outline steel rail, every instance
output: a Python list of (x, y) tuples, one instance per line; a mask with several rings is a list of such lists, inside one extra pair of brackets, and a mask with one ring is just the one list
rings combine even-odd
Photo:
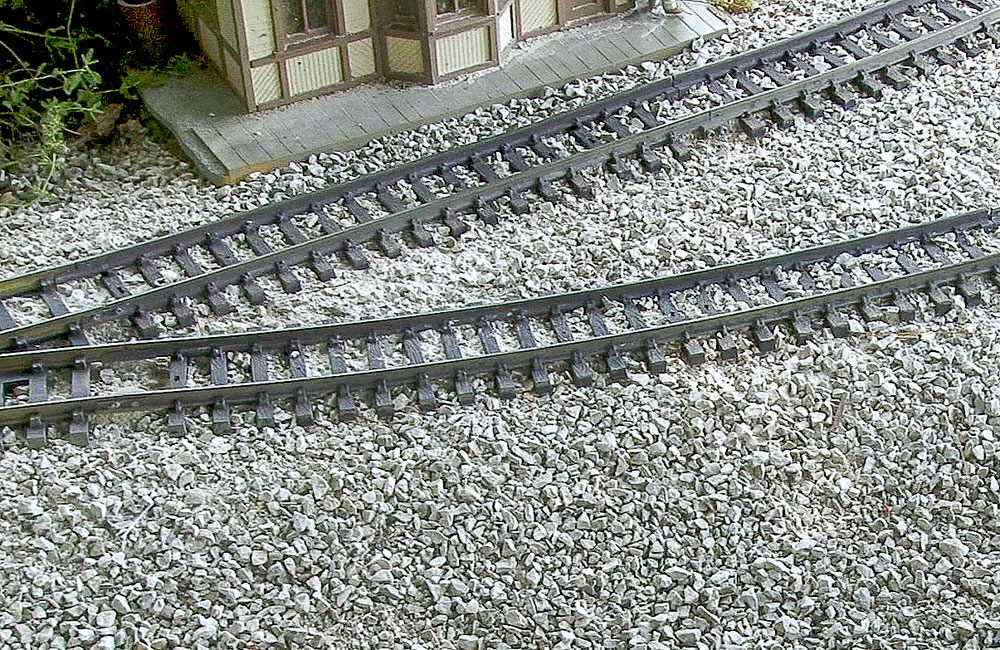
[(737, 331), (762, 323), (771, 326), (800, 314), (813, 314), (890, 296), (898, 292), (908, 292), (970, 276), (997, 271), (1000, 266), (1000, 254), (991, 254), (980, 258), (859, 286), (820, 293), (775, 304), (619, 333), (531, 348), (395, 367), (330, 375), (186, 388), (180, 388), (43, 402), (0, 407), (0, 426), (20, 425), (35, 417), (50, 422), (68, 419), (78, 412), (91, 413), (98, 411), (155, 411), (181, 405), (186, 409), (212, 405), (221, 400), (230, 405), (254, 403), (263, 392), (273, 399), (293, 398), (303, 391), (308, 395), (332, 395), (345, 388), (352, 391), (371, 389), (383, 384), (390, 387), (411, 386), (421, 377), (431, 380), (451, 379), (460, 371), (472, 376), (495, 372), (500, 366), (511, 370), (527, 368), (537, 360), (549, 364), (568, 360), (577, 354), (587, 357), (606, 353), (610, 350), (631, 351), (647, 345), (649, 341), (675, 342), (728, 330)]
[(182, 354), (190, 358), (217, 349), (224, 352), (249, 349), (254, 343), (271, 349), (294, 342), (303, 345), (323, 343), (333, 338), (356, 339), (430, 329), (439, 329), (447, 324), (464, 325), (517, 313), (530, 317), (544, 315), (554, 309), (572, 311), (604, 298), (612, 300), (650, 296), (661, 292), (674, 293), (703, 286), (756, 277), (778, 268), (793, 269), (833, 259), (843, 254), (858, 254), (897, 247), (926, 238), (981, 227), (995, 229), (1000, 223), (1000, 210), (979, 209), (974, 211), (852, 239), (838, 241), (776, 255), (678, 274), (569, 292), (491, 304), (485, 304), (371, 320), (353, 321), (283, 329), (187, 337), (175, 337), (15, 352), (0, 356), (0, 376), (26, 373), (36, 364), (48, 370), (74, 366), (78, 360), (107, 363), (138, 360)]
[(55, 283), (90, 277), (133, 263), (143, 255), (158, 257), (169, 254), (176, 246), (186, 247), (203, 242), (209, 233), (225, 237), (238, 234), (248, 222), (259, 226), (271, 223), (280, 214), (291, 215), (300, 214), (357, 192), (370, 190), (378, 184), (398, 182), (414, 174), (424, 176), (445, 165), (461, 163), (476, 154), (495, 153), (505, 145), (516, 146), (530, 142), (533, 138), (563, 131), (580, 120), (589, 121), (606, 112), (653, 99), (673, 91), (682, 92), (705, 81), (717, 80), (736, 70), (745, 71), (762, 62), (775, 61), (790, 53), (801, 52), (835, 36), (850, 35), (859, 29), (872, 26), (890, 16), (896, 16), (930, 4), (935, 0), (894, 0), (875, 6), (837, 22), (819, 27), (725, 59), (679, 73), (543, 119), (539, 121), (481, 141), (458, 147), (314, 192), (301, 195), (187, 230), (66, 264), (0, 280), (0, 299), (17, 295), (27, 290), (38, 289), (43, 281)]
[(1000, 7), (909, 42), (905, 42), (863, 59), (722, 106), (711, 108), (678, 120), (503, 178), (489, 185), (464, 190), (439, 200), (266, 254), (171, 284), (92, 308), (0, 332), (3, 337), (0, 347), (11, 347), (21, 342), (34, 343), (63, 336), (73, 324), (85, 328), (111, 320), (130, 317), (140, 310), (151, 311), (165, 308), (172, 298), (199, 296), (212, 284), (222, 287), (237, 283), (246, 274), (257, 276), (270, 273), (278, 261), (293, 265), (309, 262), (313, 255), (338, 251), (348, 243), (359, 244), (370, 240), (380, 232), (399, 233), (419, 224), (441, 220), (446, 210), (462, 210), (474, 207), (478, 201), (496, 199), (510, 192), (530, 189), (540, 181), (558, 178), (577, 170), (600, 166), (617, 155), (632, 155), (643, 146), (660, 146), (674, 136), (717, 127), (742, 116), (769, 108), (856, 78), (859, 74), (871, 72), (907, 61), (983, 29), (1000, 21)]

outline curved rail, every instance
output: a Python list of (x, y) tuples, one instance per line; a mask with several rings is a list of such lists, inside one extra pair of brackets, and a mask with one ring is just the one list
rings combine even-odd
[[(816, 314), (838, 335), (847, 334), (847, 321), (841, 310), (857, 305), (865, 319), (881, 318), (880, 300), (890, 298), (902, 319), (914, 317), (915, 309), (905, 293), (924, 289), (939, 312), (949, 309), (953, 299), (941, 286), (952, 282), (969, 305), (977, 304), (980, 294), (971, 276), (998, 269), (1000, 254), (984, 252), (974, 240), (990, 240), (992, 250), (1000, 250), (1000, 212), (985, 209), (872, 235), (711, 269), (557, 295), (377, 320), (260, 332), (142, 341), (0, 355), (0, 382), (28, 384), (27, 403), (0, 406), (0, 425), (26, 424), (29, 443), (44, 443), (46, 424), (70, 419), (70, 433), (86, 437), (86, 415), (103, 410), (170, 410), (169, 428), (180, 433), (187, 410), (209, 404), (216, 428), (228, 429), (232, 404), (256, 404), (258, 425), (273, 424), (273, 402), (290, 397), (297, 417), (303, 423), (311, 420), (311, 395), (334, 393), (343, 419), (356, 415), (358, 390), (370, 391), (377, 412), (392, 414), (394, 386), (414, 387), (419, 406), (431, 409), (439, 399), (433, 381), (446, 378), (460, 403), (473, 399), (472, 377), (489, 374), (503, 397), (517, 393), (514, 371), (525, 368), (535, 391), (550, 390), (549, 364), (566, 361), (575, 382), (586, 385), (594, 374), (587, 357), (599, 356), (612, 377), (624, 377), (628, 367), (623, 354), (639, 348), (654, 373), (666, 367), (662, 343), (680, 343), (688, 360), (697, 364), (706, 356), (699, 337), (716, 334), (722, 358), (736, 356), (734, 332), (747, 329), (764, 352), (774, 347), (773, 325), (787, 321), (798, 340), (811, 338)], [(89, 395), (90, 365), (140, 361), (155, 361), (165, 368), (166, 384), (129, 394)], [(846, 255), (860, 258), (853, 264), (867, 279), (843, 274), (838, 288), (822, 289), (818, 278), (830, 273), (823, 268)], [(71, 395), (49, 400), (49, 373), (64, 372)], [(189, 386), (194, 365), (204, 364), (211, 385)], [(329, 371), (310, 376), (308, 366), (317, 360), (317, 350), (329, 357)], [(289, 378), (269, 378), (267, 368), (287, 364)], [(750, 298), (747, 291), (752, 283), (767, 290), (768, 300)], [(586, 324), (587, 332), (574, 331), (570, 318)], [(246, 374), (246, 381), (232, 383), (233, 372)], [(428, 337), (440, 343), (437, 354), (428, 346)], [(503, 332), (517, 342), (504, 349)]]
[[(433, 243), (425, 224), (444, 221), (456, 236), (468, 228), (462, 213), (472, 210), (484, 221), (496, 220), (496, 210), (488, 203), (509, 196), (513, 210), (528, 209), (523, 193), (536, 192), (547, 198), (555, 198), (552, 181), (566, 179), (574, 191), (587, 196), (592, 190), (579, 171), (608, 163), (622, 174), (630, 173), (620, 163), (636, 156), (650, 168), (657, 168), (659, 161), (649, 149), (669, 144), (677, 153), (679, 137), (739, 119), (754, 134), (763, 128), (755, 114), (766, 110), (779, 124), (789, 119), (784, 104), (798, 101), (807, 112), (820, 110), (815, 94), (828, 93), (845, 104), (854, 100), (845, 85), (853, 83), (876, 94), (882, 84), (871, 73), (899, 64), (925, 66), (923, 57), (1000, 21), (1000, 9), (987, 10), (971, 19), (951, 5), (940, 0), (933, 5), (955, 20), (949, 26), (928, 18), (926, 34), (917, 34), (898, 25), (898, 15), (932, 5), (925, 3), (889, 3), (848, 20), (677, 77), (658, 85), (653, 97), (689, 88), (700, 80), (711, 84), (727, 74), (747, 95), (670, 123), (648, 122), (636, 133), (607, 111), (584, 107), (594, 122), (582, 124), (578, 113), (559, 115), (524, 129), (550, 128), (546, 133), (565, 133), (566, 127), (584, 149), (561, 159), (546, 144), (523, 129), (492, 140), (462, 160), (480, 172), (486, 183), (434, 198), (409, 209), (381, 185), (377, 198), (393, 209), (386, 216), (373, 218), (357, 200), (347, 201), (357, 224), (344, 228), (321, 218), (324, 234), (310, 238), (287, 216), (333, 199), (307, 196), (264, 208), (238, 220), (228, 220), (169, 238), (83, 263), (52, 276), (31, 275), (0, 282), (0, 296), (36, 283), (53, 316), (19, 327), (0, 310), (0, 347), (22, 347), (73, 333), (112, 319), (132, 318), (144, 338), (161, 334), (148, 314), (170, 308), (184, 324), (194, 318), (186, 300), (206, 298), (218, 314), (230, 309), (220, 289), (238, 284), (251, 302), (266, 299), (256, 279), (262, 275), (277, 273), (287, 291), (297, 290), (294, 265), (309, 265), (322, 280), (334, 274), (328, 254), (341, 252), (357, 268), (367, 264), (361, 244), (374, 240), (382, 243), (386, 254), (399, 253), (399, 243), (391, 239), (398, 233), (410, 231), (420, 245)], [(170, 255), (183, 256), (187, 244), (201, 246), (203, 241), (222, 266), (207, 272), (187, 255), (182, 265), (191, 277), (131, 294), (108, 264), (118, 258), (117, 268), (135, 262), (145, 278), (153, 274), (148, 260), (171, 241)], [(804, 79), (793, 81), (782, 74), (774, 62), (789, 61), (811, 68), (804, 53), (836, 59), (829, 51), (834, 43), (856, 52), (857, 44), (847, 46), (849, 30), (873, 29), (881, 20), (904, 36), (897, 45), (875, 31), (868, 35), (886, 47), (875, 53), (851, 62), (842, 61), (822, 73), (814, 68)], [(97, 271), (103, 273), (102, 280), (116, 298), (104, 305), (71, 312), (62, 303), (51, 282)], [(500, 151), (515, 172), (503, 177), (484, 168), (483, 151)], [(290, 245), (276, 249), (260, 241), (259, 227), (277, 222)], [(224, 238), (242, 232), (257, 253), (250, 259), (239, 261)], [(752, 68), (783, 83), (766, 90), (747, 78), (746, 71)], [(530, 166), (511, 146), (525, 142), (544, 162)], [(593, 137), (597, 121), (616, 134), (609, 142)], [(889, 81), (900, 81), (897, 74), (888, 74)], [(630, 91), (654, 93), (652, 87)], [(410, 175), (415, 188), (420, 180)]]

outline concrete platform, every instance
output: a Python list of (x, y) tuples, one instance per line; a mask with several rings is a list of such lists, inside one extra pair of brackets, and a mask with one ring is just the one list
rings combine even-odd
[(267, 171), (318, 152), (350, 149), (384, 135), (469, 112), (481, 106), (539, 93), (547, 86), (556, 86), (577, 78), (619, 69), (630, 63), (666, 58), (688, 47), (697, 38), (709, 39), (729, 30), (723, 14), (704, 2), (679, 3), (685, 11), (679, 16), (655, 17), (647, 9), (521, 43), (501, 67), (435, 86), (410, 86), (402, 89), (384, 84), (372, 84), (266, 111), (246, 115), (238, 99), (214, 72), (205, 69), (189, 77), (165, 79), (161, 84), (142, 90), (142, 96), (151, 113), (171, 131), (201, 174), (216, 184), (234, 183), (254, 171)]

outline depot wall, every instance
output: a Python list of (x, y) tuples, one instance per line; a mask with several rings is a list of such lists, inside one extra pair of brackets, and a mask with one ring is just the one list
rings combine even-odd
[(599, 0), (590, 3), (577, 0), (483, 0), (477, 8), (443, 16), (437, 14), (436, 0), (415, 0), (415, 13), (406, 24), (400, 24), (394, 0), (328, 0), (330, 22), (325, 32), (314, 36), (288, 38), (276, 0), (177, 0), (183, 18), (214, 65), (250, 111), (286, 103), (381, 78), (434, 83), (501, 64), (504, 56), (519, 40), (559, 29), (566, 25), (632, 8), (635, 0)]

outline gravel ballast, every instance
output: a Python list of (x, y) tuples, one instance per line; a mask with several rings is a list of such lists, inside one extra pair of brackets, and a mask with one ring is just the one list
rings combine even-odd
[[(429, 415), (405, 405), (390, 423), (364, 407), (357, 423), (338, 423), (329, 403), (317, 404), (315, 425), (302, 429), (281, 409), (277, 429), (256, 430), (250, 413), (237, 412), (233, 434), (213, 436), (206, 413), (194, 415), (186, 438), (170, 438), (162, 416), (95, 417), (95, 443), (85, 450), (55, 440), (47, 449), (29, 451), (7, 430), (0, 477), (0, 648), (372, 648), (429, 649), (572, 648), (988, 648), (1000, 645), (1000, 387), (1000, 292), (987, 286), (982, 307), (934, 318), (925, 303), (913, 324), (852, 323), (856, 336), (795, 345), (780, 331), (776, 353), (760, 358), (745, 340), (739, 360), (690, 368), (670, 354), (666, 373), (651, 377), (635, 363), (630, 381), (577, 389), (559, 372), (553, 396), (498, 400), (479, 382), (477, 404), (461, 408), (448, 399)], [(1000, 56), (990, 52), (956, 70), (942, 69), (905, 91), (775, 133), (758, 143), (721, 133), (694, 145), (692, 162), (629, 184), (598, 173), (598, 204), (570, 201), (479, 228), (456, 242), (386, 260), (256, 310), (200, 323), (198, 332), (371, 316), (585, 287), (749, 258), (998, 203)], [(207, 189), (161, 149), (136, 134), (107, 154), (109, 164), (82, 169), (60, 186), (57, 203), (7, 214), (0, 252), (9, 273), (124, 244), (181, 224), (195, 224), (314, 180), (307, 166), (258, 177), (230, 190)], [(792, 31), (858, 7), (783, 3)], [(336, 176), (334, 162), (316, 160), (320, 177)]]
[(218, 438), (199, 426), (188, 440), (166, 438), (160, 418), (101, 426), (98, 446), (84, 451), (58, 442), (45, 451), (10, 450), (0, 461), (0, 490), (4, 613), (0, 613), (0, 643), (9, 648), (65, 647), (97, 641), (97, 647), (287, 647), (308, 648), (703, 647), (993, 647), (1000, 638), (997, 604), (1000, 545), (996, 426), (1000, 414), (998, 296), (990, 291), (984, 308), (844, 341), (823, 336), (808, 346), (779, 345), (777, 354), (763, 359), (746, 350), (740, 361), (689, 368), (672, 358), (666, 374), (653, 378), (633, 368), (634, 383), (576, 389), (563, 380), (549, 400), (526, 395), (505, 403), (487, 396), (471, 409), (446, 404), (427, 416), (408, 409), (387, 424), (364, 408), (360, 422), (336, 425), (321, 406), (316, 426), (257, 430), (238, 425), (233, 435)]
[[(513, 100), (507, 104), (484, 108), (463, 116), (383, 138), (354, 151), (317, 155), (266, 174), (255, 174), (235, 185), (216, 188), (197, 178), (190, 167), (140, 135), (100, 154), (71, 154), (63, 180), (55, 185), (52, 202), (21, 210), (0, 207), (0, 234), (17, 233), (17, 237), (0, 237), (0, 259), (7, 261), (0, 273), (8, 275), (81, 258), (193, 226), (292, 195), (315, 190), (472, 141), (626, 89), (640, 83), (724, 58), (856, 13), (870, 2), (825, 0), (811, 3), (783, 0), (766, 3), (751, 13), (735, 16), (732, 32), (664, 62), (651, 62), (551, 89), (545, 97)], [(29, 185), (32, 179), (15, 175), (9, 180), (13, 190)]]

